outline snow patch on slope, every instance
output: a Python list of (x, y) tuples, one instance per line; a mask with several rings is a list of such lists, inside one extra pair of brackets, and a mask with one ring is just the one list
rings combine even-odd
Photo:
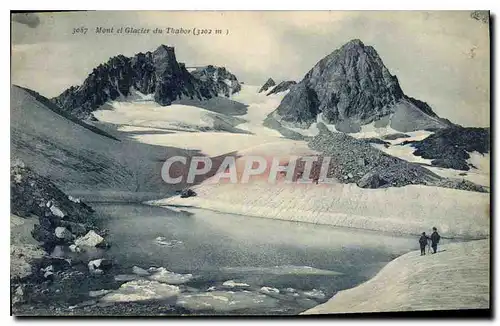
[(197, 193), (197, 197), (183, 198), (177, 196), (151, 202), (156, 205), (173, 205), (197, 207), (228, 213), (329, 225), (383, 231), (402, 234), (419, 234), (433, 225), (438, 225), (441, 231), (451, 237), (482, 237), (489, 234), (489, 194), (464, 191), (446, 188), (415, 185), (395, 188), (375, 189), (362, 189), (353, 184), (269, 184), (265, 182), (255, 182), (246, 184), (202, 184), (193, 188)]

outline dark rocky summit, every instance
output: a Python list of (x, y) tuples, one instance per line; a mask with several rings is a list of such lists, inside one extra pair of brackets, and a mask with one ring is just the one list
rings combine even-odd
[(271, 78), (269, 78), (260, 89), (259, 92), (260, 93), (264, 91), (264, 92), (268, 90), (270, 88), (276, 85), (275, 81)]
[(267, 94), (268, 96), (272, 94), (276, 94), (280, 92), (283, 92), (289, 89), (293, 86), (297, 84), (295, 81), (282, 81)]
[(296, 127), (307, 128), (317, 119), (317, 115), (321, 114), (326, 123), (337, 124), (347, 121), (352, 125), (362, 125), (374, 122), (378, 123), (380, 128), (390, 124), (393, 129), (403, 132), (425, 129), (436, 129), (448, 127), (451, 123), (438, 117), (426, 103), (409, 97), (404, 94), (399, 84), (397, 77), (392, 75), (383, 63), (376, 50), (370, 46), (366, 46), (359, 40), (352, 40), (318, 62), (305, 76), (283, 99), (277, 110), (271, 113), (272, 117), (279, 121), (285, 122)]
[[(399, 187), (414, 184), (428, 185), (482, 192), (488, 192), (485, 188), (470, 182), (458, 179), (447, 179), (439, 176), (419, 164), (409, 162), (387, 154), (371, 146), (369, 141), (352, 137), (344, 133), (331, 133), (324, 124), (318, 123), (320, 133), (308, 142), (309, 147), (320, 152), (322, 156), (331, 158), (327, 175), (329, 178), (333, 177), (343, 183), (355, 183), (362, 188), (374, 188)], [(316, 171), (318, 175), (321, 162), (318, 162), (312, 172)]]
[(139, 53), (131, 58), (120, 55), (112, 58), (106, 63), (95, 68), (82, 85), (71, 87), (51, 100), (66, 111), (81, 119), (92, 118), (91, 113), (109, 100), (113, 100), (121, 96), (128, 97), (133, 89), (145, 94), (154, 94), (154, 100), (162, 106), (170, 105), (175, 100), (184, 98), (204, 100), (220, 95), (229, 95), (241, 88), (235, 76), (231, 74), (224, 68), (217, 68), (212, 66), (196, 69), (194, 75), (188, 72), (184, 64), (177, 61), (173, 47), (162, 45), (153, 52)]
[(490, 128), (467, 128), (458, 126), (456, 127), (439, 130), (428, 137), (420, 141), (405, 141), (401, 145), (409, 144), (416, 149), (413, 154), (421, 157), (425, 159), (432, 159), (432, 165), (447, 168), (468, 171), (471, 165), (467, 161), (470, 157), (469, 153), (475, 151), (481, 154), (487, 154), (490, 150)]

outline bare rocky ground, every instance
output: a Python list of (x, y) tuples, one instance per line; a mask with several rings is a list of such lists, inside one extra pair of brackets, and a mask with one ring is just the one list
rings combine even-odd
[(115, 312), (125, 315), (129, 309), (124, 305), (116, 307), (97, 306), (89, 298), (89, 291), (105, 288), (118, 288), (121, 283), (114, 280), (114, 275), (117, 263), (105, 258), (108, 245), (105, 239), (107, 232), (99, 227), (99, 221), (92, 208), (79, 200), (66, 195), (48, 179), (40, 176), (19, 161), (13, 162), (11, 170), (11, 295), (12, 313), (17, 316), (85, 314), (95, 315), (96, 313), (111, 314)]

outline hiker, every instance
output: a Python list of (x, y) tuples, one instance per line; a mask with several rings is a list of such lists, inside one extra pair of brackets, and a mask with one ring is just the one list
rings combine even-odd
[(437, 231), (437, 228), (435, 227), (433, 227), (433, 233), (432, 233), (430, 238), (431, 240), (431, 246), (433, 250), (433, 254), (435, 254), (437, 251), (437, 246), (440, 240), (440, 236)]
[(425, 232), (423, 232), (419, 240), (420, 248), (421, 252), (421, 256), (424, 255), (425, 255), (425, 251), (428, 241), (429, 237), (428, 236), (427, 237)]

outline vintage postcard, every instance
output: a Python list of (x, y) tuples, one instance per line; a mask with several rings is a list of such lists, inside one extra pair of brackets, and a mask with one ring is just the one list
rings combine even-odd
[(77, 12), (11, 12), (11, 166), (10, 265), (11, 311), (14, 316), (231, 316), (331, 315), (404, 312), (491, 315), (490, 235), (490, 13), (486, 11), (83, 11)]

